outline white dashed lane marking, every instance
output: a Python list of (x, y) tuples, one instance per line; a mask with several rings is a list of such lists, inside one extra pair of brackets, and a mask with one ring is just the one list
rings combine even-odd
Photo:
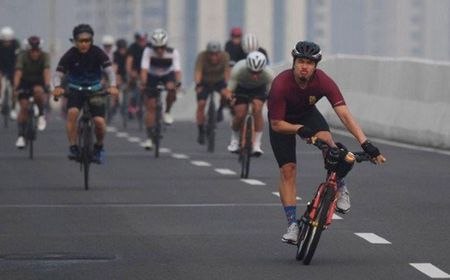
[(207, 162), (203, 161), (191, 161), (191, 165), (192, 164), (196, 166), (203, 167), (207, 167), (211, 166), (211, 164)]
[(106, 129), (107, 132), (117, 132), (117, 128), (115, 127), (108, 126)]
[(138, 137), (129, 137), (128, 140), (129, 142), (134, 143), (141, 142), (141, 139)]
[(117, 132), (116, 135), (118, 138), (126, 138), (130, 135), (126, 132)]
[(215, 171), (220, 174), (223, 175), (236, 175), (236, 172), (233, 171), (229, 169), (220, 168), (216, 168)]
[(188, 159), (189, 157), (188, 155), (175, 153), (171, 155), (173, 156), (172, 157), (176, 159)]
[[(272, 194), (278, 197), (280, 197), (280, 196), (279, 192), (272, 192)], [(301, 200), (301, 198), (297, 196), (296, 195), (296, 200), (299, 201)]]
[(255, 179), (241, 179), (241, 181), (250, 185), (267, 185), (263, 182)]
[(332, 219), (337, 220), (342, 220), (343, 218), (335, 214), (333, 214)]
[(169, 153), (172, 151), (168, 148), (161, 147), (160, 149), (160, 153)]
[(373, 244), (392, 244), (389, 241), (373, 233), (356, 233), (354, 234), (360, 237)]
[(438, 279), (450, 279), (450, 275), (430, 263), (410, 263), (411, 267), (412, 266), (421, 272), (425, 274), (431, 278)]

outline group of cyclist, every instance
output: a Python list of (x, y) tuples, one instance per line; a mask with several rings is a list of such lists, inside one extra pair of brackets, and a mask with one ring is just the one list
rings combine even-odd
[[(334, 142), (328, 124), (315, 105), (322, 97), (326, 97), (344, 125), (360, 144), (363, 150), (372, 157), (374, 163), (383, 163), (385, 159), (378, 149), (367, 138), (351, 114), (337, 85), (325, 72), (316, 67), (322, 58), (321, 48), (313, 42), (299, 41), (292, 50), (292, 67), (275, 76), (269, 65), (268, 53), (261, 48), (255, 34), (243, 34), (241, 28), (233, 28), (224, 49), (219, 41), (208, 41), (205, 50), (199, 53), (196, 60), (194, 78), (197, 102), (196, 121), (198, 128), (197, 143), (205, 144), (205, 110), (207, 97), (214, 92), (220, 93), (221, 100), (217, 116), (219, 122), (223, 119), (223, 108), (230, 106), (232, 113), (231, 140), (227, 150), (233, 153), (239, 150), (239, 135), (243, 120), (251, 103), (255, 124), (253, 155), (262, 155), (261, 142), (264, 124), (262, 108), (268, 98), (269, 135), (271, 144), (280, 172), (280, 195), (288, 223), (287, 231), (282, 237), (283, 242), (296, 244), (298, 230), (296, 211), (296, 134), (305, 140), (315, 136), (331, 147), (324, 155), (325, 162), (333, 161), (333, 149), (343, 148)], [(149, 37), (145, 32), (135, 32), (134, 41), (129, 47), (124, 39), (115, 40), (110, 35), (102, 38), (103, 49), (94, 44), (94, 31), (88, 24), (80, 24), (73, 29), (72, 40), (74, 45), (60, 59), (53, 80), (53, 96), (58, 97), (79, 87), (103, 88), (107, 80), (107, 91), (117, 100), (119, 89), (127, 88), (132, 94), (131, 99), (143, 94), (147, 112), (145, 121), (147, 138), (144, 144), (145, 149), (152, 149), (152, 144), (156, 98), (159, 93), (157, 86), (163, 84), (167, 92), (164, 120), (168, 125), (174, 122), (170, 112), (176, 98), (176, 92), (180, 88), (182, 77), (179, 52), (168, 45), (168, 33), (162, 29), (155, 29)], [(45, 129), (45, 119), (43, 115), (44, 93), (50, 90), (50, 66), (48, 54), (41, 50), (42, 40), (34, 35), (28, 39), (26, 51), (20, 52), (11, 27), (4, 27), (0, 32), (0, 72), (10, 80), (22, 108), (26, 108), (29, 95), (34, 96), (39, 108), (39, 129)], [(70, 144), (69, 157), (75, 159), (79, 157), (76, 123), (83, 101), (79, 95), (70, 94), (67, 103), (67, 136)], [(103, 144), (106, 127), (104, 99), (89, 103), (96, 128), (96, 142), (94, 146), (94, 161), (100, 163), (104, 161), (105, 150)], [(349, 194), (344, 178), (338, 178), (339, 195), (336, 208), (344, 214), (350, 210)], [(24, 147), (23, 137), (25, 112), (21, 110), (18, 118), (19, 136), (16, 144), (19, 149)]]

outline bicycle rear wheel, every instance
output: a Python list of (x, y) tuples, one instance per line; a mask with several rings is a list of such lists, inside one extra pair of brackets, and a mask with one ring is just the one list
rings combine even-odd
[(303, 262), (305, 265), (309, 265), (312, 259), (319, 242), (322, 233), (325, 228), (326, 223), (331, 204), (335, 196), (335, 192), (331, 189), (327, 188), (324, 193), (315, 218), (312, 223), (311, 228), (312, 228), (310, 232), (311, 236), (308, 240), (309, 242), (304, 244), (307, 246), (307, 252)]
[(156, 112), (155, 125), (153, 141), (154, 143), (154, 154), (157, 159), (159, 156), (160, 149), (161, 131), (162, 111), (161, 104), (158, 104), (157, 107)]
[(214, 93), (210, 93), (210, 99), (208, 109), (208, 115), (206, 132), (207, 140), (207, 151), (212, 153), (215, 149), (215, 139), (216, 119), (216, 108), (214, 100)]
[(33, 105), (29, 105), (31, 106), (31, 108), (28, 113), (28, 117), (26, 129), (26, 138), (29, 154), (29, 159), (33, 160), (34, 158), (34, 143), (36, 131), (36, 120), (34, 116), (34, 114)]
[(9, 124), (10, 105), (9, 104), (9, 91), (5, 86), (5, 90), (3, 91), (3, 95), (2, 97), (3, 101), (2, 103), (1, 112), (3, 116), (3, 121), (5, 129), (6, 128), (8, 128)]

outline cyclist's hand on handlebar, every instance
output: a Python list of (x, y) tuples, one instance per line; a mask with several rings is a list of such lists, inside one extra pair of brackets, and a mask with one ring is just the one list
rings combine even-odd
[(60, 87), (55, 87), (55, 89), (53, 91), (53, 96), (56, 101), (60, 96), (64, 94), (65, 91), (64, 88)]
[(107, 91), (110, 95), (117, 96), (119, 95), (119, 92), (116, 86), (110, 86)]
[(228, 89), (225, 89), (223, 92), (223, 96), (227, 101), (231, 101), (233, 98), (232, 92)]
[(376, 164), (380, 164), (385, 162), (386, 160), (384, 156), (382, 155), (381, 154), (378, 148), (373, 145), (369, 140), (366, 140), (361, 146), (365, 153), (366, 152), (372, 158), (372, 162)]
[(303, 139), (309, 139), (315, 135), (315, 133), (309, 128), (305, 126), (302, 126), (297, 130), (296, 134), (300, 136)]

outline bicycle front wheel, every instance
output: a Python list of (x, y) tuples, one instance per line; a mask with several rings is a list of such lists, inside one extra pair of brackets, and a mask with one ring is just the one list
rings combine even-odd
[(33, 160), (34, 158), (34, 143), (36, 131), (36, 122), (35, 117), (31, 114), (35, 114), (33, 110), (30, 114), (29, 112), (26, 130), (26, 134), (27, 142), (29, 153), (29, 159)]
[(208, 115), (206, 132), (207, 136), (207, 151), (212, 153), (215, 149), (215, 138), (216, 118), (216, 110), (215, 106), (213, 93), (211, 93), (210, 96), (210, 100), (208, 108)]
[(89, 190), (89, 184), (90, 166), (93, 154), (93, 144), (92, 125), (87, 125), (85, 124), (82, 130), (81, 156), (81, 163), (83, 166), (84, 184), (85, 190)]
[(242, 163), (242, 170), (241, 175), (243, 175), (243, 178), (248, 178), (249, 174), (251, 157), (252, 151), (252, 141), (253, 121), (253, 117), (249, 116), (246, 121), (245, 134), (244, 155), (244, 159)]
[(325, 228), (326, 223), (331, 204), (335, 196), (335, 192), (331, 188), (327, 188), (324, 193), (322, 197), (321, 202), (318, 208), (317, 214), (311, 225), (311, 229), (309, 233), (312, 236), (307, 237), (308, 242), (303, 246), (307, 246), (307, 252), (303, 262), (305, 265), (309, 265), (312, 259), (319, 242), (322, 232)]

